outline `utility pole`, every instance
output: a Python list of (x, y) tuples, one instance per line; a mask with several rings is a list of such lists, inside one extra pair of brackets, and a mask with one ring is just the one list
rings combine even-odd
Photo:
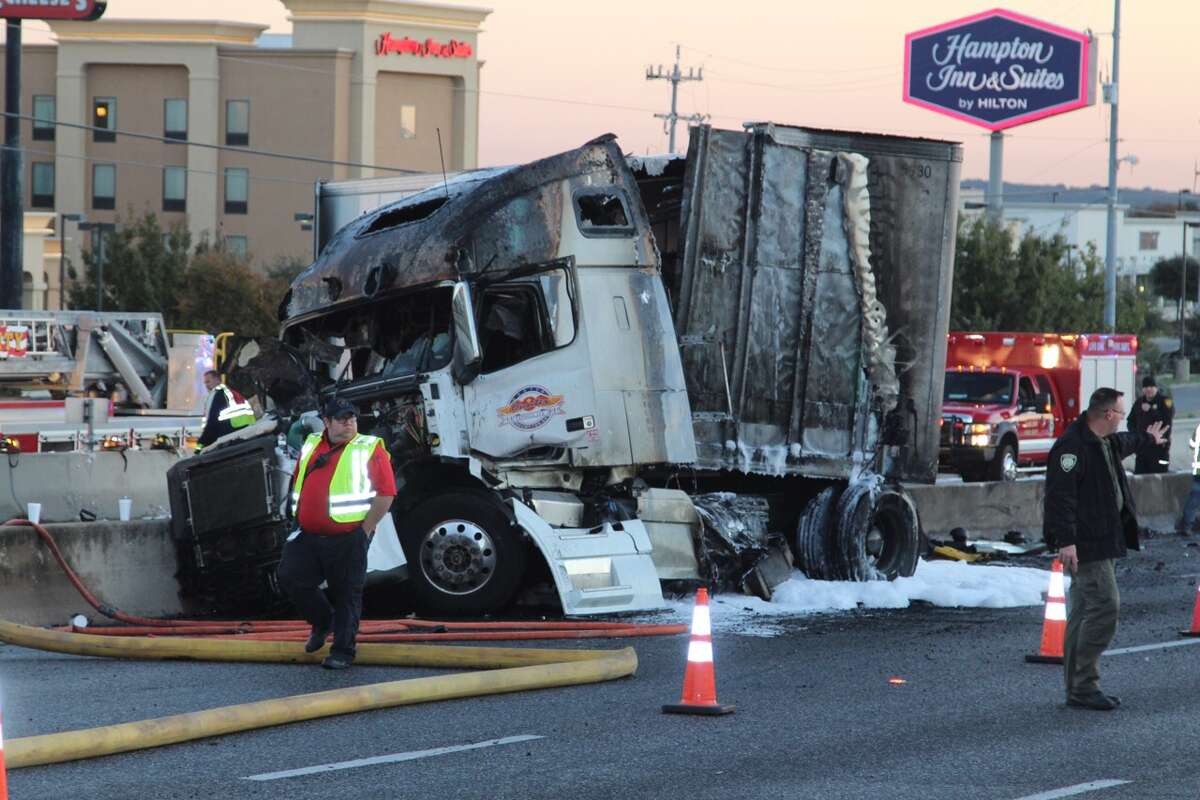
[(21, 19), (7, 19), (5, 50), (4, 149), (0, 157), (0, 308), (17, 309), (22, 308), (23, 274), (23, 200), (22, 179), (23, 168), (20, 135), (20, 117), (22, 32)]
[(1115, 261), (1117, 246), (1117, 232), (1116, 209), (1118, 194), (1117, 184), (1118, 162), (1117, 152), (1118, 142), (1118, 94), (1119, 78), (1120, 0), (1114, 0), (1113, 55), (1111, 81), (1105, 88), (1106, 98), (1110, 105), (1109, 174), (1107, 208), (1107, 229), (1105, 263), (1105, 294), (1104, 323), (1107, 333), (1115, 332), (1116, 314), (1116, 276)]
[(664, 120), (664, 125), (669, 131), (669, 153), (675, 153), (675, 137), (676, 123), (681, 119), (687, 122), (701, 123), (708, 119), (707, 115), (693, 114), (681, 117), (677, 112), (677, 96), (679, 83), (686, 81), (703, 81), (703, 66), (697, 71), (689, 67), (686, 75), (682, 73), (680, 65), (680, 46), (677, 45), (675, 62), (670, 72), (664, 73), (662, 65), (658, 66), (656, 71), (651, 65), (646, 68), (646, 80), (652, 80), (661, 79), (670, 81), (672, 86), (671, 95), (671, 111), (667, 114), (657, 114), (653, 116)]

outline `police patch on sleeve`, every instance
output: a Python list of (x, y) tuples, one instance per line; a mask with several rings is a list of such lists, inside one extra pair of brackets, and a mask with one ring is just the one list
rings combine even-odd
[(1063, 454), (1060, 458), (1060, 466), (1063, 472), (1069, 472), (1077, 465), (1077, 455), (1068, 453), (1069, 454)]
[(1173, 405), (1173, 401), (1169, 398), (1165, 398), (1164, 401), (1164, 406), (1167, 408), (1171, 408)]

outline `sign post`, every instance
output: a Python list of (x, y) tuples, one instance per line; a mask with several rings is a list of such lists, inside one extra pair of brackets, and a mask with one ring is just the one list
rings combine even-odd
[(23, 157), (20, 138), (20, 122), (22, 31), (22, 19), (49, 19), (96, 20), (105, 12), (106, 3), (98, 0), (60, 0), (52, 5), (43, 0), (0, 0), (0, 17), (6, 24), (4, 100), (5, 117), (4, 130), (4, 148), (0, 156), (0, 309), (22, 309), (23, 271)]
[(1094, 103), (1095, 60), (1092, 56), (1093, 39), (1084, 34), (1002, 9), (996, 9), (909, 33), (905, 38), (904, 101), (986, 128), (992, 132), (987, 203), (990, 214), (998, 219), (1002, 214), (1002, 184), (1003, 130)]

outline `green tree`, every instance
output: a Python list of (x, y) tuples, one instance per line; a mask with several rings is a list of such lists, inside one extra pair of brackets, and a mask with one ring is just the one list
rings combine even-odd
[(213, 333), (229, 331), (248, 337), (273, 336), (278, 334), (277, 306), (280, 298), (275, 296), (273, 283), (253, 270), (248, 262), (223, 249), (209, 248), (193, 256), (183, 277), (175, 327), (203, 329)]
[[(969, 331), (1020, 331), (1083, 332), (1103, 330), (1104, 268), (1093, 244), (1076, 257), (1062, 236), (1041, 237), (1027, 232), (1018, 242), (1010, 230), (982, 218), (959, 225), (951, 309), (951, 329)], [(1159, 323), (1148, 302), (1131, 285), (1119, 284), (1117, 302), (1117, 330), (1139, 334)]]
[(1187, 287), (1181, 287), (1181, 261), (1179, 257), (1158, 260), (1150, 269), (1150, 288), (1153, 293), (1168, 300), (1178, 302), (1181, 288), (1184, 288), (1188, 298), (1196, 297), (1197, 282), (1200, 278), (1200, 262), (1188, 256), (1186, 273)]
[(121, 225), (119, 221), (113, 229), (105, 231), (99, 246), (83, 251), (84, 274), (68, 291), (68, 304), (75, 309), (96, 309), (99, 286), (103, 296), (103, 311), (161, 311), (168, 324), (172, 323), (181, 279), (187, 265), (191, 238), (185, 226), (177, 223), (164, 233), (155, 214), (149, 213), (129, 224)]

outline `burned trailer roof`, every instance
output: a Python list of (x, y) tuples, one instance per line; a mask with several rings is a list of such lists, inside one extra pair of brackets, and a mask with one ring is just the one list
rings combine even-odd
[[(310, 268), (295, 279), (280, 309), (285, 327), (302, 317), (339, 308), (393, 291), (457, 280), (487, 270), (501, 271), (525, 264), (543, 263), (559, 256), (564, 198), (564, 180), (574, 186), (621, 186), (631, 198), (637, 195), (636, 184), (613, 135), (608, 133), (576, 149), (520, 166), (461, 173), (450, 180), (360, 216), (337, 232)], [(647, 225), (640, 224), (647, 261), (656, 266), (656, 255)], [(644, 224), (644, 212), (639, 208), (634, 212)]]

